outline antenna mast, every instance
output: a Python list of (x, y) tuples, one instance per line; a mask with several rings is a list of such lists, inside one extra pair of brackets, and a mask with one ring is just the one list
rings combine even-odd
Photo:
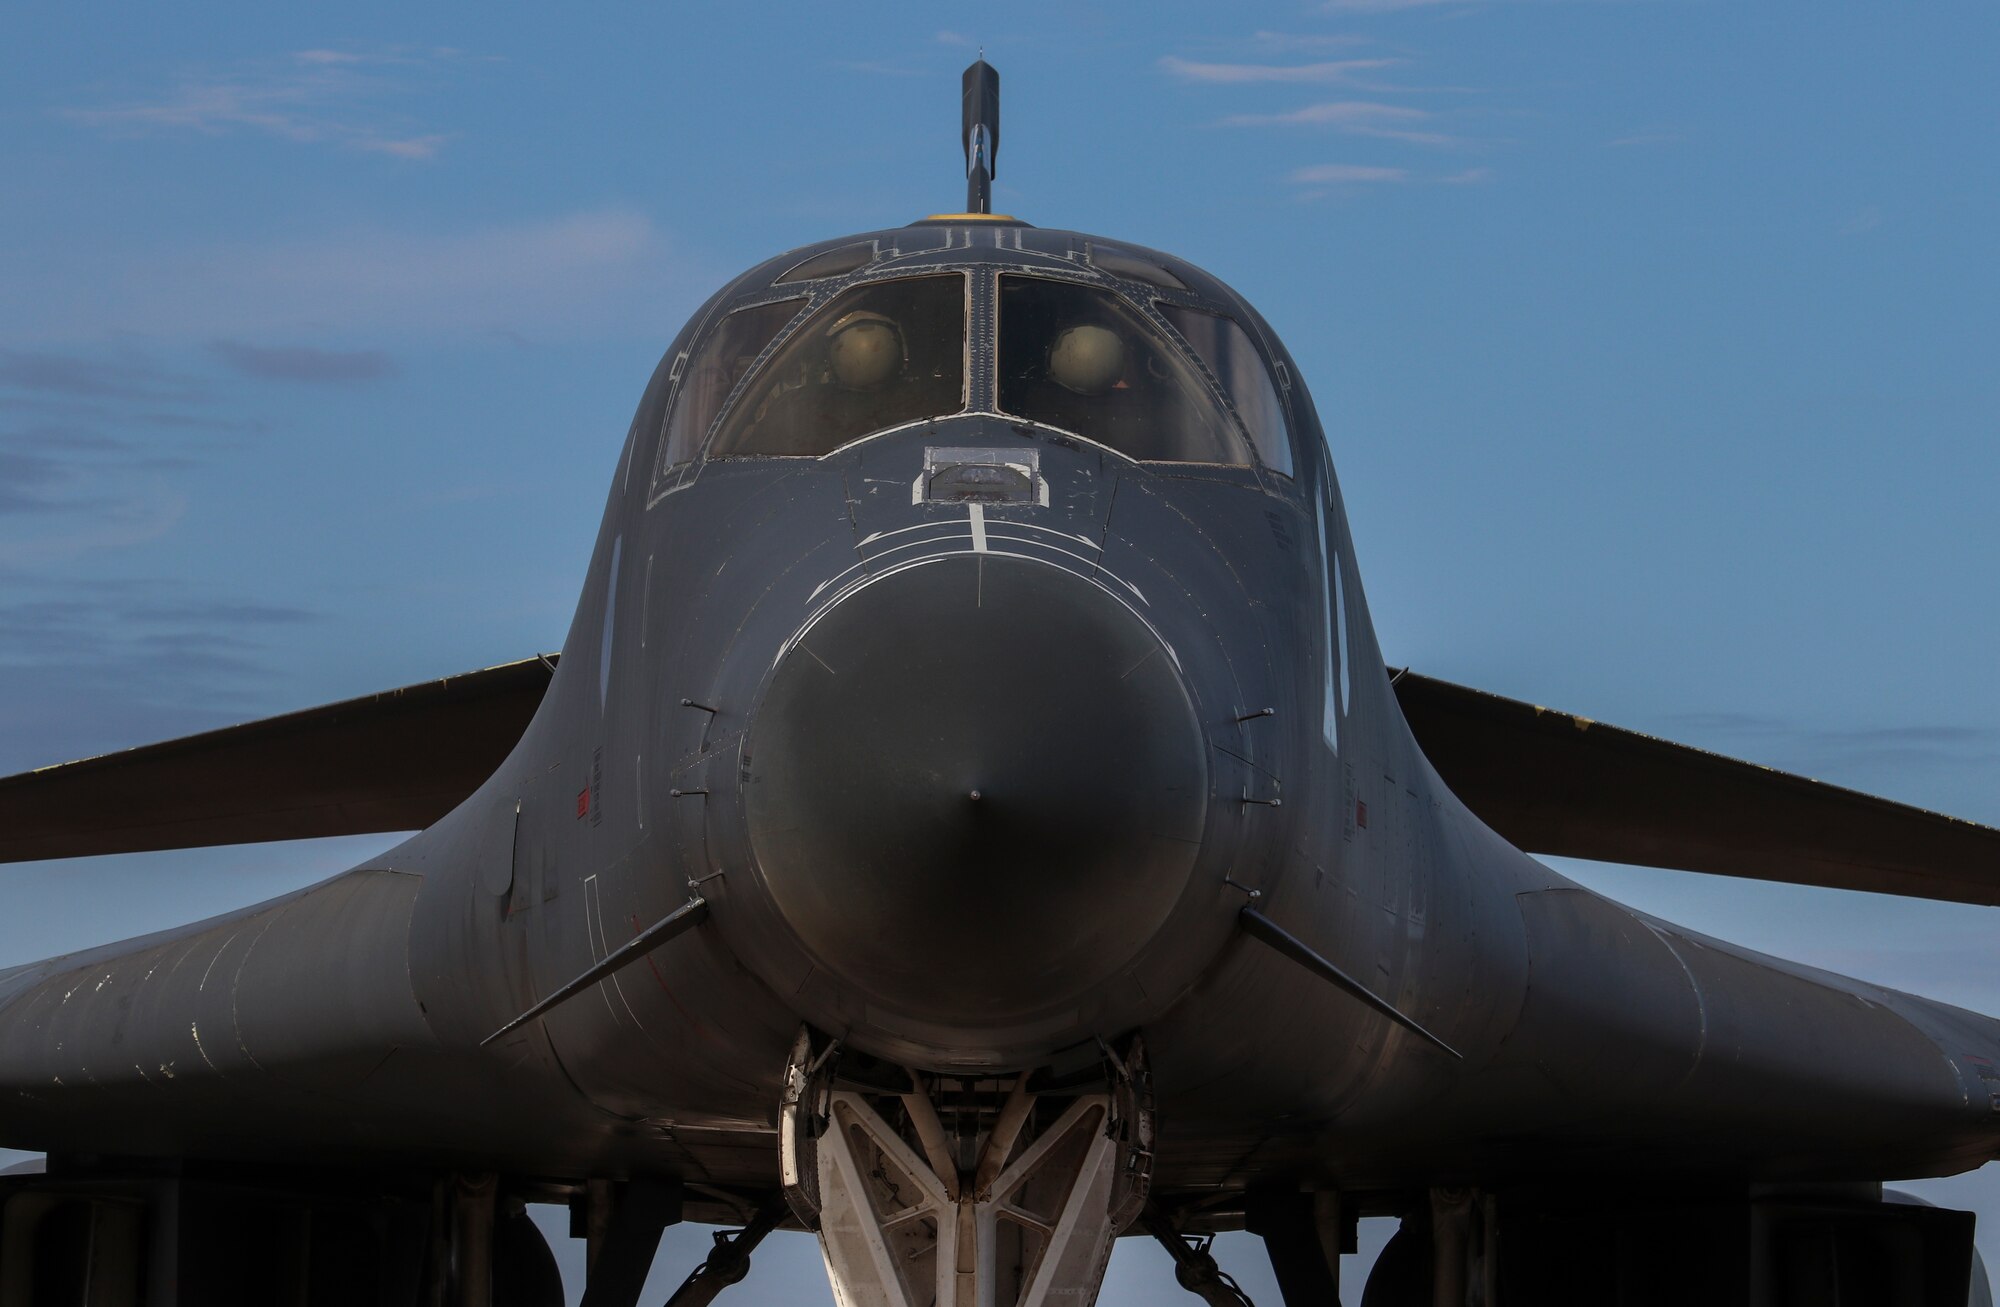
[(999, 136), (999, 77), (997, 71), (981, 57), (965, 70), (962, 81), (962, 139), (967, 163), (967, 195), (966, 212), (980, 214), (991, 213), (991, 183), (994, 176)]

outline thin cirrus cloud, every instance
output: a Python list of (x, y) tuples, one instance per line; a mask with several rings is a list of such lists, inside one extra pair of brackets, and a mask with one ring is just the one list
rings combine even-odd
[(1350, 14), (1375, 13), (1384, 13), (1431, 7), (1449, 3), (1472, 5), (1480, 0), (1322, 0), (1321, 9), (1327, 12)]
[(1440, 175), (1417, 174), (1403, 167), (1345, 164), (1317, 164), (1294, 169), (1289, 175), (1289, 181), (1302, 186), (1343, 187), (1422, 182), (1443, 185), (1474, 185), (1491, 180), (1494, 174), (1491, 168), (1478, 167)]
[[(186, 495), (156, 479), (134, 476), (115, 471), (87, 491), (68, 492), (59, 480), (42, 487), (46, 492), (31, 511), (21, 507), (0, 514), (0, 572), (18, 568), (40, 568), (87, 553), (146, 545), (168, 534), (184, 518), (189, 505)], [(16, 514), (41, 519), (31, 526), (17, 520)], [(52, 474), (60, 478), (63, 469), (57, 468)], [(27, 525), (27, 530), (7, 529)], [(57, 525), (44, 525), (53, 518)]]
[[(325, 340), (351, 331), (391, 337), (417, 335), (488, 336), (497, 331), (546, 336), (655, 331), (684, 308), (692, 284), (710, 271), (678, 256), (647, 215), (619, 207), (449, 231), (367, 228), (331, 231), (310, 237), (130, 251), (117, 258), (79, 256), (59, 264), (0, 249), (0, 346), (10, 333), (36, 342), (100, 340), (118, 333), (209, 348), (213, 340), (284, 343), (286, 337)], [(299, 380), (363, 380), (382, 373), (387, 361), (334, 352), (220, 355), (235, 370)], [(44, 386), (66, 381), (59, 367), (40, 366)]]
[(628, 210), (605, 210), (451, 233), (364, 232), (219, 256), (215, 272), (241, 301), (246, 319), (277, 320), (287, 304), (302, 318), (332, 323), (454, 330), (533, 329), (603, 320), (632, 297), (670, 285), (663, 239), (646, 215)]
[(1306, 34), (1264, 30), (1258, 30), (1252, 35), (1251, 44), (1265, 52), (1295, 52), (1335, 50), (1368, 43), (1368, 38), (1349, 34)]
[(0, 660), (8, 664), (14, 694), (0, 704), (0, 772), (9, 772), (214, 727), (267, 709), (263, 697), (283, 663), (278, 650), (324, 616), (315, 610), (208, 591), (184, 580), (154, 575), (121, 579), (64, 579), (61, 583), (16, 577), (0, 597)]
[(1324, 127), (1350, 135), (1365, 136), (1416, 144), (1440, 146), (1462, 144), (1457, 137), (1414, 126), (1432, 119), (1431, 113), (1411, 107), (1364, 101), (1340, 101), (1315, 104), (1291, 111), (1269, 114), (1236, 114), (1221, 119), (1222, 125), (1239, 127), (1288, 126), (1309, 126)]
[(207, 398), (206, 387), (194, 379), (169, 373), (145, 356), (125, 347), (104, 356), (92, 357), (47, 350), (0, 349), (0, 399), (13, 392), (86, 401), (131, 401), (161, 404), (200, 402)]
[(1397, 167), (1343, 164), (1320, 164), (1297, 168), (1289, 176), (1294, 183), (1309, 185), (1342, 185), (1400, 183), (1411, 179), (1409, 170)]
[[(1319, 7), (1322, 12), (1351, 16), (1394, 13), (1413, 10), (1450, 6), (1462, 11), (1490, 7), (1497, 0), (1321, 0)], [(1602, 2), (1602, 0), (1580, 0), (1580, 2)], [(1551, 3), (1557, 0), (1544, 0)]]
[(1431, 116), (1425, 111), (1410, 107), (1363, 101), (1341, 101), (1316, 104), (1278, 114), (1249, 114), (1233, 115), (1222, 120), (1225, 125), (1242, 126), (1281, 125), (1328, 125), (1337, 126), (1376, 125), (1385, 121), (1406, 123), (1426, 120)]
[(1632, 148), (1682, 143), (1686, 138), (1683, 134), (1676, 132), (1642, 132), (1611, 139), (1605, 143), (1608, 147), (1619, 148)]
[(397, 367), (387, 354), (379, 350), (347, 351), (300, 346), (266, 347), (228, 340), (216, 340), (210, 343), (210, 351), (238, 373), (256, 379), (316, 382), (352, 382), (373, 380), (393, 375)]
[(449, 140), (448, 134), (423, 130), (404, 116), (389, 111), (386, 103), (419, 89), (443, 67), (468, 60), (462, 52), (448, 49), (357, 51), (309, 48), (282, 58), (185, 75), (167, 91), (146, 98), (62, 111), (68, 120), (120, 137), (183, 133), (210, 136), (249, 133), (301, 144), (325, 145), (409, 160), (433, 159)]
[(65, 480), (67, 469), (61, 461), (44, 453), (0, 447), (0, 515), (51, 512), (64, 506), (62, 500), (53, 493)]
[(187, 499), (177, 488), (179, 477), (233, 437), (219, 430), (226, 418), (211, 411), (216, 396), (205, 382), (171, 373), (128, 341), (107, 348), (73, 351), (0, 349), (0, 582), (14, 569), (43, 567), (88, 553), (149, 543), (172, 530), (186, 511)]
[(1403, 60), (1392, 58), (1351, 59), (1287, 65), (1198, 62), (1164, 55), (1158, 65), (1167, 72), (1184, 80), (1209, 84), (1328, 83), (1350, 80), (1354, 74), (1399, 65)]

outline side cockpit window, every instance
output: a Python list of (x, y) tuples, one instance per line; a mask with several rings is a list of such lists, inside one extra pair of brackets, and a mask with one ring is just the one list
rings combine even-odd
[(1238, 323), (1229, 317), (1159, 301), (1156, 307), (1208, 367), (1235, 407), (1264, 465), (1290, 477), (1293, 467), (1283, 404), (1264, 358)]
[(851, 288), (819, 308), (773, 355), (724, 419), (709, 452), (712, 457), (757, 455), (817, 457), (876, 431), (960, 411), (965, 407), (965, 353), (966, 279), (959, 273), (871, 282)]
[(765, 349), (807, 303), (802, 297), (741, 309), (722, 318), (687, 361), (666, 427), (663, 467), (672, 467), (693, 459), (726, 400)]
[(1095, 287), (1032, 277), (1000, 277), (998, 406), (1006, 413), (1074, 433), (1137, 460), (1249, 465), (1254, 461), (1250, 443), (1201, 377), (1158, 328), (1118, 295)]

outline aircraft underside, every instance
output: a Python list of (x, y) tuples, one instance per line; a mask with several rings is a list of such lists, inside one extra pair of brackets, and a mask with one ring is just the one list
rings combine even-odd
[[(637, 1307), (665, 1228), (686, 1219), (724, 1227), (666, 1307), (760, 1300), (753, 1254), (774, 1229), (815, 1232), (837, 1302), (847, 1307), (1062, 1307), (1095, 1301), (1116, 1238), (1153, 1238), (1170, 1253), (1177, 1286), (1212, 1307), (1252, 1307), (1233, 1274), (1212, 1255), (1214, 1233), (1242, 1228), (1261, 1238), (1285, 1307), (1594, 1307), (1598, 1304), (1939, 1307), (1990, 1304), (1969, 1214), (1928, 1207), (1867, 1182), (1746, 1183), (1739, 1177), (1674, 1172), (1472, 1177), (1372, 1193), (1289, 1185), (1176, 1191), (1158, 1183), (1159, 1121), (1143, 1038), (1021, 1076), (959, 1077), (922, 1074), (850, 1052), (803, 1029), (788, 1059), (776, 1115), (774, 1173), (723, 1185), (679, 1178), (562, 1182), (477, 1170), (227, 1163), (52, 1153), (46, 1174), (0, 1176), (0, 1307), (213, 1307), (371, 1303), (432, 1307), (560, 1307), (566, 1298), (555, 1260), (525, 1204), (562, 1203), (588, 1246), (587, 1307)], [(1362, 1215), (1400, 1217), (1400, 1228), (1363, 1284), (1340, 1284), (1340, 1265)]]

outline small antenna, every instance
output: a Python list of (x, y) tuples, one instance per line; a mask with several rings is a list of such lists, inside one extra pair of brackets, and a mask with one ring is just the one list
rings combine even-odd
[(999, 74), (981, 57), (965, 70), (962, 81), (962, 138), (967, 164), (967, 213), (991, 213), (991, 183), (996, 171), (995, 165), (999, 138)]

